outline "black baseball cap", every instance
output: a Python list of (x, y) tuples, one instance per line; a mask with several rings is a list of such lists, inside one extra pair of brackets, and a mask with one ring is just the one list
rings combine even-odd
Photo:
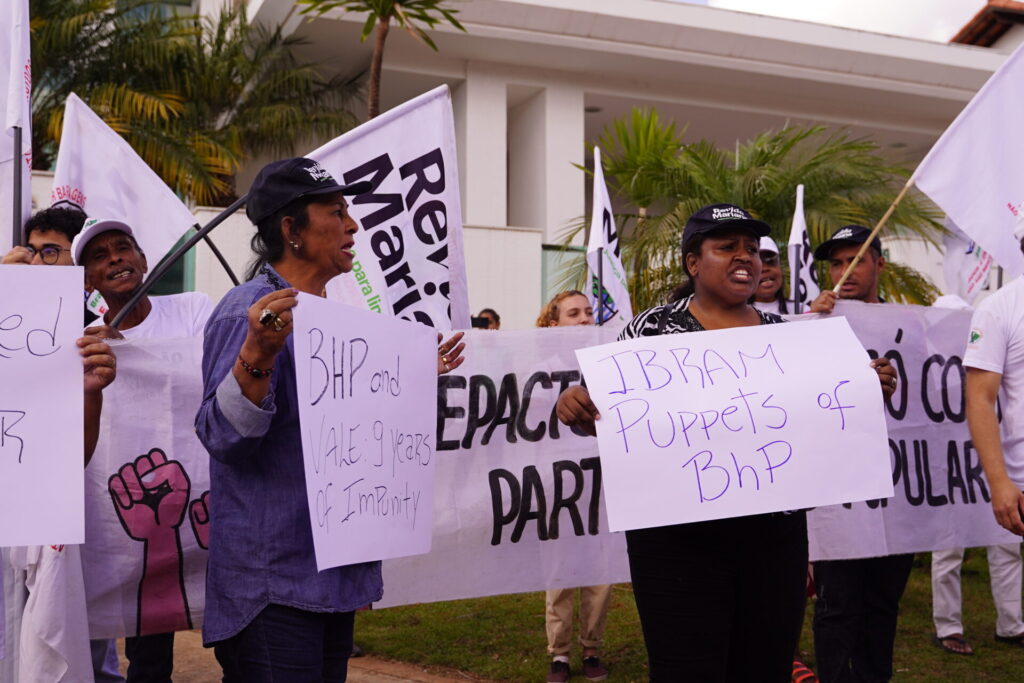
[(721, 203), (706, 206), (700, 209), (690, 216), (685, 226), (682, 241), (684, 245), (693, 236), (727, 228), (746, 228), (750, 230), (758, 237), (764, 237), (770, 235), (771, 229), (768, 224), (753, 218), (748, 212), (737, 206), (730, 204)]
[(359, 195), (370, 191), (373, 185), (367, 180), (348, 185), (340, 185), (320, 163), (312, 159), (300, 157), (272, 162), (263, 167), (251, 185), (247, 198), (246, 214), (253, 223), (258, 223), (300, 197), (340, 192), (347, 195)]
[[(840, 228), (834, 232), (830, 239), (819, 245), (814, 252), (814, 259), (819, 260), (825, 260), (829, 259), (834, 248), (847, 244), (862, 244), (867, 241), (872, 232), (869, 228), (858, 225), (848, 225)], [(876, 236), (871, 241), (870, 246), (880, 255), (882, 251), (880, 239)]]

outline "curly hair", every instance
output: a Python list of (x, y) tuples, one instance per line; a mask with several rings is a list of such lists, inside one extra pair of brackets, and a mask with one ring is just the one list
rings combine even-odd
[(80, 232), (86, 219), (86, 214), (75, 206), (57, 206), (38, 211), (24, 224), (24, 232), (26, 239), (35, 231), (56, 231), (66, 236), (69, 242)]
[(536, 321), (536, 327), (550, 327), (553, 323), (557, 325), (560, 315), (559, 309), (561, 302), (570, 297), (575, 296), (587, 296), (579, 290), (568, 290), (556, 294), (543, 308)]

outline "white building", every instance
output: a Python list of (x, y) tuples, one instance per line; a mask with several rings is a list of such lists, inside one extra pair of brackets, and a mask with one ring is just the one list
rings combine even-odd
[[(913, 166), (1024, 35), (1024, 3), (993, 0), (957, 37), (970, 44), (941, 44), (662, 0), (468, 0), (456, 4), (466, 34), (444, 25), (432, 33), (440, 49), (435, 53), (397, 28), (389, 33), (382, 76), (382, 111), (445, 82), (452, 88), (457, 130), (471, 310), (492, 306), (503, 315), (503, 327), (529, 327), (547, 296), (559, 255), (544, 246), (558, 242), (564, 227), (588, 212), (586, 177), (574, 165), (591, 164), (588, 146), (610, 122), (636, 106), (651, 106), (686, 129), (685, 139), (708, 138), (725, 147), (786, 123), (819, 123), (848, 127), (853, 134), (868, 135), (891, 151), (894, 159)], [(371, 44), (358, 41), (364, 16), (334, 12), (319, 18), (300, 16), (294, 0), (248, 0), (252, 19), (282, 25), (307, 41), (300, 57), (351, 74), (368, 68)], [(212, 235), (240, 272), (244, 267), (251, 230), (241, 213)], [(912, 263), (942, 287), (941, 253), (925, 251), (921, 245), (888, 243), (894, 257)], [(230, 285), (216, 262), (203, 246), (195, 255), (194, 284), (216, 297)], [(200, 10), (210, 12), (228, 0), (198, 0)], [(261, 163), (253, 163), (238, 181), (245, 188)]]

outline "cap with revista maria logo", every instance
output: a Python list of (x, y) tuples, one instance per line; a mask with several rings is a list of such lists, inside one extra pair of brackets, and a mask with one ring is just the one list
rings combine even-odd
[[(814, 252), (814, 259), (819, 260), (826, 260), (830, 258), (832, 252), (836, 247), (848, 244), (862, 244), (867, 241), (872, 232), (869, 228), (858, 225), (848, 225), (840, 228), (834, 232), (830, 239), (819, 245)], [(881, 240), (876, 236), (870, 241), (870, 246), (880, 255), (882, 251)]]
[(247, 198), (246, 214), (253, 223), (258, 223), (301, 197), (340, 192), (346, 195), (358, 195), (371, 191), (372, 185), (368, 180), (346, 185), (339, 184), (327, 170), (318, 162), (310, 158), (298, 157), (273, 162), (263, 167), (251, 185)]
[(748, 229), (757, 237), (764, 237), (769, 235), (771, 231), (770, 226), (762, 221), (753, 218), (748, 212), (737, 206), (731, 204), (721, 203), (706, 206), (700, 209), (690, 216), (685, 226), (682, 241), (684, 245), (694, 236), (728, 228), (732, 229), (743, 228)]

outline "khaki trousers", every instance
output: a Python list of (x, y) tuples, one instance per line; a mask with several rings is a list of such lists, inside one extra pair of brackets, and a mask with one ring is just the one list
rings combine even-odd
[(611, 584), (587, 587), (549, 590), (546, 593), (546, 604), (545, 621), (548, 644), (548, 652), (553, 656), (569, 656), (572, 637), (574, 600), (577, 589), (580, 594), (580, 643), (585, 648), (601, 648), (612, 587)]

